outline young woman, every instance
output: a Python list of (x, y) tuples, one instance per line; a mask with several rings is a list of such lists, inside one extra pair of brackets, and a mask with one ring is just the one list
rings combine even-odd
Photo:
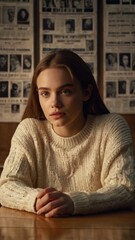
[(47, 217), (55, 217), (80, 214), (85, 215), (123, 208), (132, 207), (135, 201), (135, 160), (133, 154), (133, 150), (132, 141), (129, 129), (124, 119), (120, 116), (109, 112), (101, 99), (93, 76), (87, 64), (76, 54), (69, 50), (60, 50), (48, 54), (38, 65), (34, 73), (29, 101), (24, 114), (23, 119), (19, 125), (12, 139), (10, 152), (5, 162), (0, 182), (0, 201), (1, 205), (12, 208), (43, 214)]

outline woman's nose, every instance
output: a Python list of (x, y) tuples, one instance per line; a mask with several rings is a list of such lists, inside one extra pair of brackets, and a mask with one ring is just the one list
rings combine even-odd
[(51, 107), (54, 108), (61, 108), (62, 106), (62, 104), (60, 96), (58, 94), (54, 94), (52, 97), (51, 102)]

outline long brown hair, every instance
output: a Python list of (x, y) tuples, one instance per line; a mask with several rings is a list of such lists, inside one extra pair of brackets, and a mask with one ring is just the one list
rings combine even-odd
[(74, 78), (76, 78), (79, 82), (82, 88), (82, 90), (86, 90), (90, 84), (92, 87), (92, 92), (89, 100), (85, 102), (84, 103), (83, 107), (84, 115), (87, 116), (88, 114), (92, 114), (96, 115), (101, 114), (105, 114), (109, 113), (108, 109), (107, 108), (103, 102), (101, 98), (94, 78), (89, 67), (82, 59), (82, 58), (75, 53), (70, 50), (64, 49), (61, 50), (59, 50), (53, 51), (44, 57), (39, 63), (36, 68), (33, 76), (31, 90), (27, 106), (23, 115), (22, 119), (24, 119), (28, 117), (34, 118), (42, 120), (46, 119), (40, 105), (39, 100), (37, 88), (37, 79), (40, 73), (44, 70), (48, 68), (64, 66), (68, 68), (70, 71)]

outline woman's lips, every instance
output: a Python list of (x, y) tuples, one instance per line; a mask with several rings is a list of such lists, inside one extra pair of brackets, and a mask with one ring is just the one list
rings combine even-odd
[(54, 118), (55, 119), (60, 119), (61, 118), (66, 114), (62, 112), (55, 112), (50, 115), (50, 116)]

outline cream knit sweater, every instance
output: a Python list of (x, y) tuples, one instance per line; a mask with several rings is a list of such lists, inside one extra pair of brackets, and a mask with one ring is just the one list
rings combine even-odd
[(40, 189), (50, 186), (65, 192), (71, 196), (74, 204), (74, 214), (87, 214), (94, 213), (132, 206), (135, 202), (135, 160), (133, 155), (132, 142), (128, 126), (123, 118), (116, 114), (107, 114), (98, 116), (89, 116), (83, 129), (77, 134), (71, 137), (61, 137), (54, 132), (49, 122), (29, 118), (22, 121), (19, 125), (12, 139), (10, 152), (5, 162), (0, 182), (0, 203), (4, 206), (32, 212), (35, 212), (34, 207), (36, 196)]

